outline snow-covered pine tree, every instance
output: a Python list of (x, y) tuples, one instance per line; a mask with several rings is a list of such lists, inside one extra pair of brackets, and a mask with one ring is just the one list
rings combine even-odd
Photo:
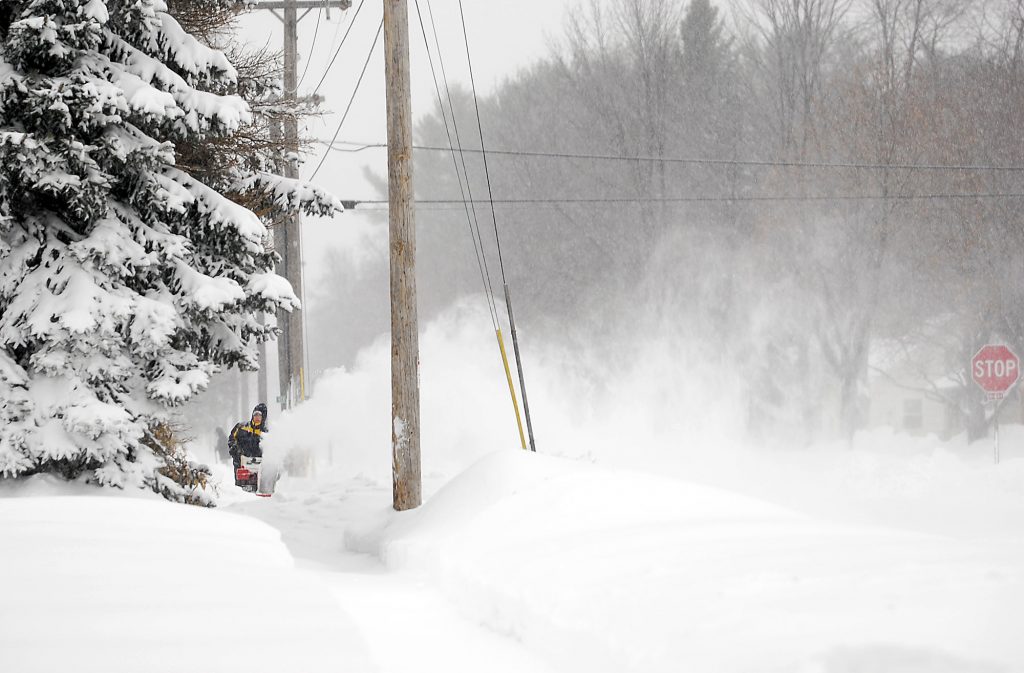
[[(249, 4), (228, 0), (168, 0), (169, 13), (191, 34), (201, 42), (226, 54), (238, 72), (236, 92), (249, 104), (252, 120), (232, 135), (199, 145), (193, 144), (176, 145), (178, 166), (187, 166), (191, 174), (257, 214), (270, 230), (277, 231), (296, 210), (311, 216), (329, 215), (341, 210), (341, 204), (328, 194), (307, 184), (281, 177), (285, 161), (297, 161), (299, 157), (285, 140), (282, 131), (287, 122), (294, 120), (301, 132), (305, 120), (319, 113), (319, 98), (304, 96), (286, 96), (283, 90), (283, 54), (264, 46), (255, 48), (237, 39), (239, 18), (253, 9)], [(242, 375), (247, 369), (243, 366), (237, 371), (225, 371), (214, 377), (205, 393), (194, 398), (182, 411), (187, 416), (189, 429), (207, 438), (212, 428), (228, 428), (252, 408), (255, 399), (238, 399), (249, 380)], [(300, 153), (312, 145), (300, 135)]]
[(178, 142), (176, 149), (179, 166), (186, 166), (190, 174), (256, 213), (268, 227), (274, 226), (296, 211), (315, 216), (329, 215), (343, 208), (338, 200), (323, 190), (303, 181), (284, 178), (280, 175), (285, 161), (299, 161), (279, 132), (276, 136), (272, 128), (282, 129), (287, 120), (301, 120), (318, 113), (318, 99), (284, 94), (282, 87), (281, 54), (264, 48), (254, 50), (235, 40), (237, 19), (252, 8), (241, 0), (169, 0), (168, 5), (170, 14), (202, 43), (228, 55), (238, 74), (232, 90), (246, 101), (251, 113), (250, 120), (233, 133), (202, 144)]
[[(169, 419), (170, 410), (204, 388), (213, 372), (224, 366), (256, 367), (255, 344), (272, 336), (273, 325), (261, 326), (256, 316), (297, 305), (289, 284), (272, 272), (273, 256), (263, 246), (267, 230), (258, 217), (175, 164), (174, 147), (216, 142), (252, 121), (248, 106), (236, 94), (237, 74), (224, 55), (191, 38), (167, 13), (163, 0), (5, 0), (0, 6), (0, 479), (49, 472), (102, 485), (148, 487), (180, 500), (188, 495), (160, 470), (166, 466), (143, 442), (150, 429)], [(252, 186), (278, 183), (271, 177), (235, 175)]]

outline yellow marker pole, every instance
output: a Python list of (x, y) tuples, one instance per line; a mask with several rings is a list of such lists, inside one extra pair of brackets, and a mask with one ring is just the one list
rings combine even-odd
[(519, 408), (505, 348), (500, 327), (496, 332), (498, 342), (506, 374), (511, 397), (513, 404), (522, 447), (523, 451), (527, 449), (527, 444), (523, 430)]
[(306, 399), (304, 384), (304, 370), (301, 366), (299, 370), (300, 388), (300, 401), (305, 401)]

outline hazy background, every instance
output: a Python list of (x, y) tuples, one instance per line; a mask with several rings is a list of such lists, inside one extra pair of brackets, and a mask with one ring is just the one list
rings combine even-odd
[[(494, 198), (521, 201), (495, 206), (507, 280), (513, 293), (527, 379), (557, 382), (559, 389), (532, 398), (540, 446), (557, 436), (568, 408), (548, 405), (551, 395), (572, 396), (576, 416), (620, 416), (622, 433), (634, 424), (678, 440), (688, 433), (798, 446), (851, 436), (872, 418), (872, 381), (887, 376), (947, 409), (949, 431), (980, 437), (989, 429), (982, 396), (965, 371), (971, 355), (989, 339), (1024, 347), (1021, 172), (1004, 168), (1019, 163), (1024, 93), (1021, 65), (1022, 9), (1015, 0), (807, 0), (799, 11), (779, 0), (719, 3), (696, 0), (630, 0), (623, 2), (464, 2)], [(360, 353), (388, 331), (386, 211), (366, 203), (331, 220), (304, 222), (307, 336), (313, 376), (334, 366), (360, 372)], [(449, 200), (417, 209), (420, 317), (423, 327), (484, 344), (493, 330), (451, 155), (417, 150), (414, 179), (419, 200)], [(315, 140), (333, 137), (381, 18), (379, 3), (367, 2), (320, 90), (328, 113), (306, 131)], [(457, 2), (431, 2), (463, 146), (479, 147)], [(369, 148), (356, 152), (330, 152), (313, 180), (345, 200), (385, 200), (385, 150)], [(347, 149), (385, 141), (382, 61), (379, 44), (339, 138)], [(416, 11), (410, 4), (416, 142), (432, 146), (448, 145)], [(360, 2), (344, 15), (308, 16), (300, 24), (302, 92), (315, 88)], [(496, 345), (492, 365), (460, 374), (449, 404), (487, 392), (509, 407)], [(496, 294), (502, 295), (491, 210), (477, 203), (476, 214)], [(278, 22), (265, 12), (245, 22), (246, 35), (256, 44), (281, 42)], [(466, 154), (472, 195), (486, 199), (487, 187), (479, 154)], [(302, 172), (311, 177), (327, 147), (313, 144)], [(424, 359), (424, 388), (450, 376)], [(498, 422), (479, 416), (462, 421), (490, 429)], [(569, 155), (564, 157), (497, 154), (497, 150)], [(238, 395), (221, 389), (207, 399)]]

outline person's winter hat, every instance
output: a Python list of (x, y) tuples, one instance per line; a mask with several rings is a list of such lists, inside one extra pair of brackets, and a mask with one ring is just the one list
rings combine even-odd
[(267, 405), (261, 402), (255, 406), (253, 410), (252, 415), (253, 416), (258, 413), (262, 416), (262, 424), (264, 432), (266, 429), (268, 417), (268, 412)]

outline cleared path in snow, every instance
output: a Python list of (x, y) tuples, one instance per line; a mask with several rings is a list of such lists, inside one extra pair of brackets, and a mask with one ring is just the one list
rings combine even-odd
[[(274, 498), (266, 499), (232, 495), (225, 509), (262, 520), (280, 531), (282, 539), (301, 569), (315, 573), (340, 608), (350, 617), (368, 652), (372, 670), (382, 673), (407, 673), (411, 671), (444, 671), (448, 673), (524, 673), (547, 673), (553, 669), (514, 640), (460, 614), (434, 586), (414, 574), (388, 569), (378, 557), (346, 549), (345, 540), (348, 530), (381, 527), (395, 515), (390, 506), (390, 489), (359, 479), (338, 483), (319, 484), (303, 480), (284, 480)], [(345, 670), (360, 673), (347, 664)]]
[(1014, 631), (1024, 616), (1024, 543), (1018, 538), (969, 540), (868, 526), (839, 524), (730, 492), (686, 482), (515, 452), (493, 453), (434, 492), (421, 509), (396, 515), (390, 508), (390, 489), (357, 480), (332, 485), (286, 481), (278, 497), (233, 506), (279, 528), (289, 549), (309, 569), (317, 568), (339, 603), (353, 617), (378, 666), (387, 673), (422, 665), (424, 670), (477, 671), (481, 661), (498, 671), (574, 670), (657, 673), (663, 671), (844, 673), (885, 670), (906, 673), (981, 673), (1024, 670), (1024, 647)]

